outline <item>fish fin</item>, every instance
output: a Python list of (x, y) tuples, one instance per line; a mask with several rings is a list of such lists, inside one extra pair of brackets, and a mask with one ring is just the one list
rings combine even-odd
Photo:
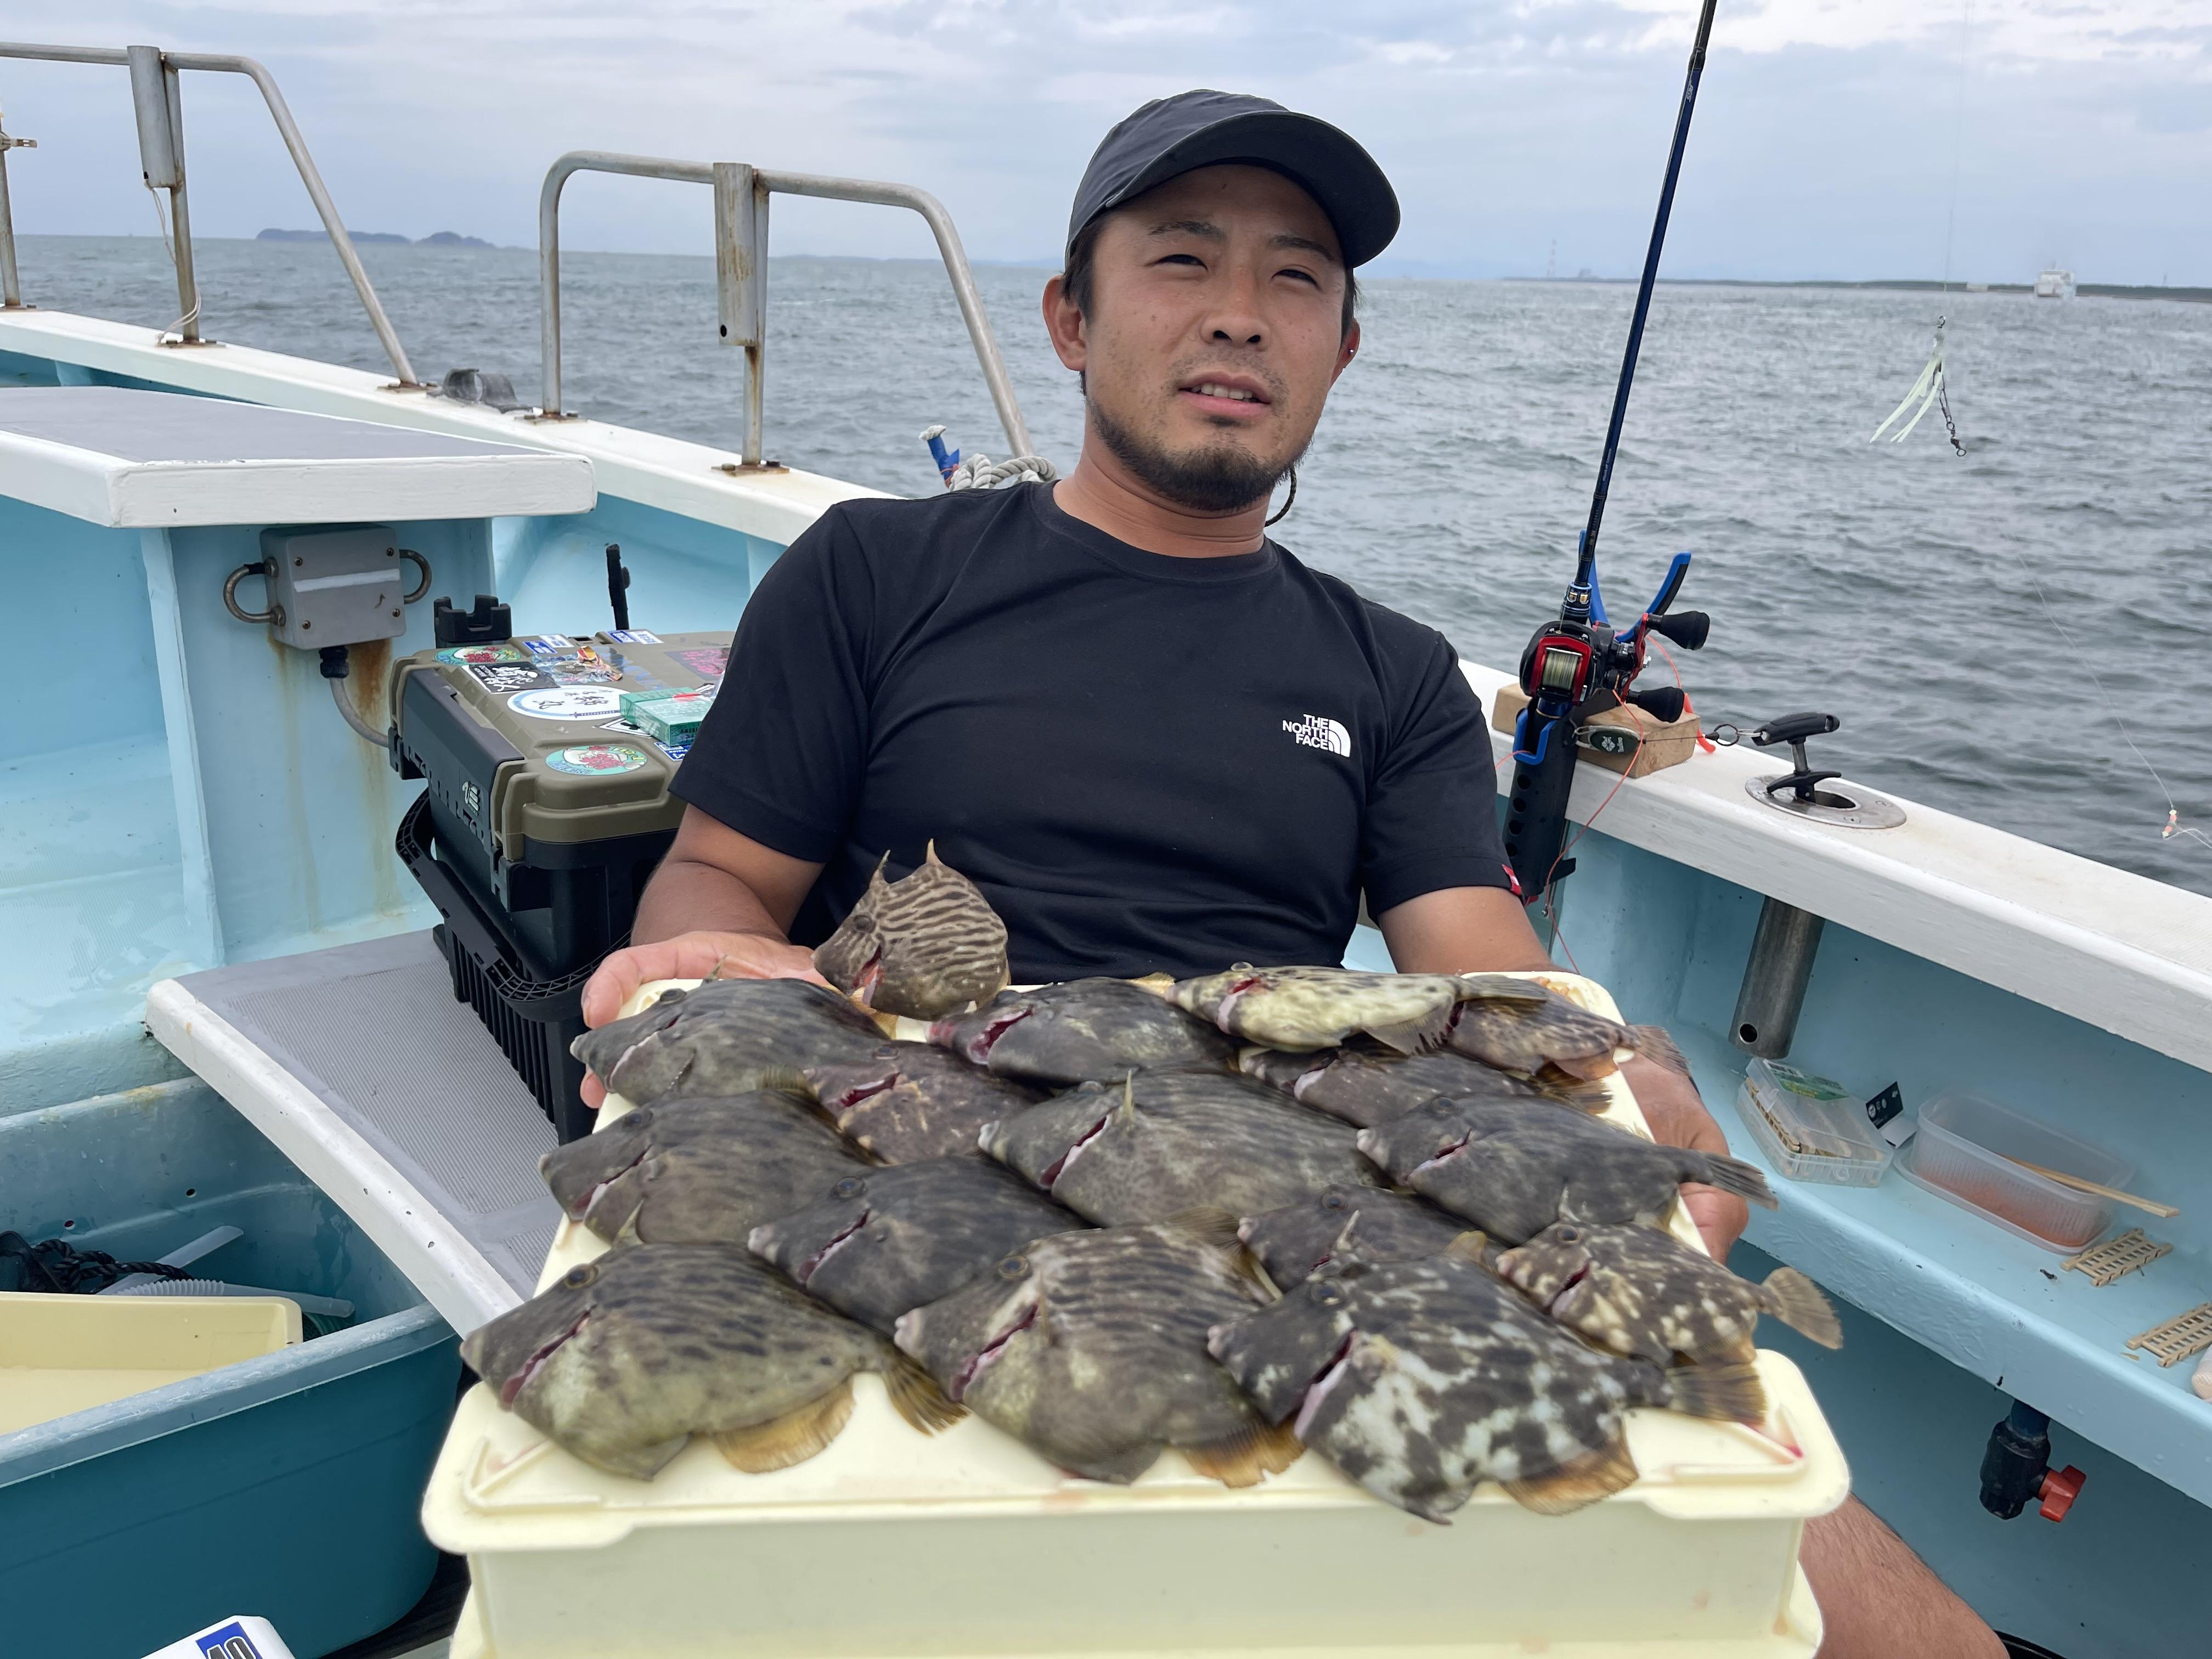
[(836, 1389), (803, 1407), (759, 1425), (715, 1432), (710, 1437), (719, 1451), (732, 1466), (745, 1473), (768, 1473), (804, 1462), (828, 1448), (842, 1431), (854, 1408), (851, 1380), (848, 1376)]
[(883, 1376), (891, 1405), (909, 1425), (924, 1433), (933, 1433), (954, 1425), (968, 1415), (966, 1408), (948, 1400), (927, 1370), (907, 1353), (895, 1352)]
[(1441, 1253), (1445, 1256), (1494, 1270), (1493, 1265), (1497, 1251), (1485, 1232), (1480, 1230), (1472, 1230), (1457, 1235)]
[(1619, 1069), (1614, 1049), (1596, 1054), (1548, 1058), (1541, 1076), (1547, 1075), (1564, 1078), (1569, 1088), (1577, 1084), (1593, 1084), (1613, 1074)]
[(1639, 1473), (1629, 1451), (1625, 1437), (1617, 1437), (1610, 1444), (1581, 1455), (1546, 1474), (1502, 1483), (1506, 1492), (1525, 1509), (1544, 1515), (1561, 1515), (1577, 1510), (1626, 1488), (1638, 1480)]
[(944, 867), (934, 849), (934, 840), (933, 836), (926, 842), (925, 866), (934, 866)]
[(1173, 1001), (1172, 993), (1177, 982), (1170, 975), (1163, 972), (1157, 972), (1127, 981), (1133, 985), (1168, 1000)]
[(1634, 1041), (1632, 1046), (1638, 1054), (1665, 1069), (1688, 1079), (1692, 1076), (1687, 1062), (1671, 1036), (1663, 1028), (1653, 1024), (1629, 1027)]
[(1124, 1128), (1134, 1127), (1139, 1121), (1139, 1112), (1133, 1096), (1133, 1080), (1135, 1073), (1133, 1069), (1125, 1074), (1123, 1102), (1115, 1109), (1115, 1115)]
[(757, 1074), (761, 1091), (787, 1094), (811, 1103), (818, 1103), (818, 1091), (800, 1068), (784, 1066), (769, 1066), (762, 1068)]
[(1442, 1045), (1450, 1030), (1455, 1005), (1447, 1004), (1428, 1015), (1397, 1024), (1364, 1027), (1365, 1034), (1398, 1054), (1409, 1055), (1427, 1052)]
[(1693, 1364), (1665, 1372), (1670, 1407), (1691, 1416), (1753, 1424), (1764, 1420), (1767, 1410), (1763, 1385), (1755, 1368), (1747, 1362)]
[(1239, 1218), (1227, 1211), (1211, 1206), (1198, 1206), (1163, 1217), (1156, 1224), (1194, 1235), (1207, 1243), (1231, 1249), (1240, 1249)]
[(1255, 1422), (1218, 1440), (1178, 1448), (1196, 1473), (1233, 1488), (1256, 1486), (1265, 1476), (1287, 1469), (1305, 1450), (1286, 1424), (1273, 1426)]
[(890, 853), (887, 848), (880, 857), (878, 864), (872, 873), (868, 884), (868, 892), (872, 896), (877, 890), (887, 887), (890, 884), (885, 880), (884, 872), (887, 867)]
[(1610, 1096), (1601, 1080), (1564, 1078), (1540, 1083), (1548, 1098), (1593, 1115), (1601, 1115), (1611, 1104)]
[(1840, 1323), (1830, 1303), (1814, 1282), (1797, 1270), (1784, 1267), (1777, 1268), (1759, 1287), (1762, 1309), (1811, 1340), (1830, 1349), (1839, 1349), (1844, 1343)]
[(1692, 1173), (1689, 1178), (1741, 1197), (1770, 1210), (1778, 1208), (1778, 1201), (1763, 1174), (1756, 1166), (1729, 1156), (1692, 1152), (1686, 1155), (1687, 1159), (1703, 1163), (1705, 1173)]
[(644, 1206), (641, 1201), (631, 1212), (621, 1227), (609, 1242), (612, 1248), (620, 1249), (644, 1243), (640, 1224)]

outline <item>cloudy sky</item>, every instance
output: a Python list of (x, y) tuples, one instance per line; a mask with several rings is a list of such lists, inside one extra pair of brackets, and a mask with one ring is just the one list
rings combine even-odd
[[(1640, 258), (1695, 11), (1688, 0), (791, 0), (750, 5), (698, 0), (12, 0), (0, 28), (17, 39), (240, 52), (261, 58), (280, 78), (349, 226), (418, 235), (444, 228), (531, 245), (538, 184), (549, 161), (572, 147), (624, 150), (915, 181), (947, 202), (976, 258), (1052, 260), (1074, 178), (1104, 128), (1144, 99), (1198, 84), (1261, 92), (1339, 123), (1366, 143), (1396, 181), (1407, 223), (1380, 270), (1474, 276), (1542, 272), (1629, 274)], [(2022, 281), (2054, 258), (2090, 281), (2212, 284), (2212, 0), (1723, 0), (1668, 252), (1671, 275), (1769, 277), (1939, 276), (1963, 278)], [(41, 148), (9, 158), (19, 230), (150, 234), (122, 70), (0, 61), (0, 112)], [(314, 222), (249, 84), (239, 78), (189, 76), (184, 96), (197, 230), (222, 236)], [(702, 188), (590, 178), (571, 185), (563, 239), (576, 248), (706, 252), (708, 195)], [(780, 253), (925, 254), (919, 229), (882, 210), (778, 201), (773, 244)]]

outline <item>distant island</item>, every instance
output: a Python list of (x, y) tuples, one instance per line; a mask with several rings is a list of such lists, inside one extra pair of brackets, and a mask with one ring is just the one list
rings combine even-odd
[[(483, 239), (444, 230), (418, 240), (392, 233), (350, 231), (350, 240), (356, 244), (380, 244), (471, 249), (493, 249), (497, 246)], [(306, 242), (327, 241), (327, 233), (320, 228), (310, 230), (270, 228), (258, 232), (256, 240), (282, 242)]]

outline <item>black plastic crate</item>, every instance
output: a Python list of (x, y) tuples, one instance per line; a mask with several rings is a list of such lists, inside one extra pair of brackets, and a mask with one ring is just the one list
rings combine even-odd
[[(432, 934), (449, 967), (455, 998), (471, 1007), (552, 1122), (562, 1144), (591, 1133), (596, 1115), (580, 1097), (585, 1066), (569, 1053), (571, 1043), (586, 1030), (580, 1011), (582, 990), (598, 965), (598, 958), (551, 981), (531, 978), (502, 933), (456, 875), (435, 857), (428, 795), (419, 797), (400, 820), (394, 848), (444, 918)], [(626, 937), (610, 948), (621, 949)]]

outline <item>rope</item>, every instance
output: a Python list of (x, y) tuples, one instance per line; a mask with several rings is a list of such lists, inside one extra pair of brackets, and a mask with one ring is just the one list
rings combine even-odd
[(52, 1293), (94, 1293), (132, 1273), (144, 1273), (164, 1279), (180, 1279), (191, 1276), (187, 1269), (158, 1261), (123, 1261), (103, 1251), (75, 1248), (57, 1237), (33, 1244), (14, 1231), (0, 1232), (0, 1261), (15, 1261), (23, 1288)]
[(1036, 455), (1020, 456), (994, 464), (988, 456), (980, 453), (962, 458), (945, 480), (946, 489), (994, 489), (1008, 483), (1052, 483), (1060, 476), (1051, 461)]

